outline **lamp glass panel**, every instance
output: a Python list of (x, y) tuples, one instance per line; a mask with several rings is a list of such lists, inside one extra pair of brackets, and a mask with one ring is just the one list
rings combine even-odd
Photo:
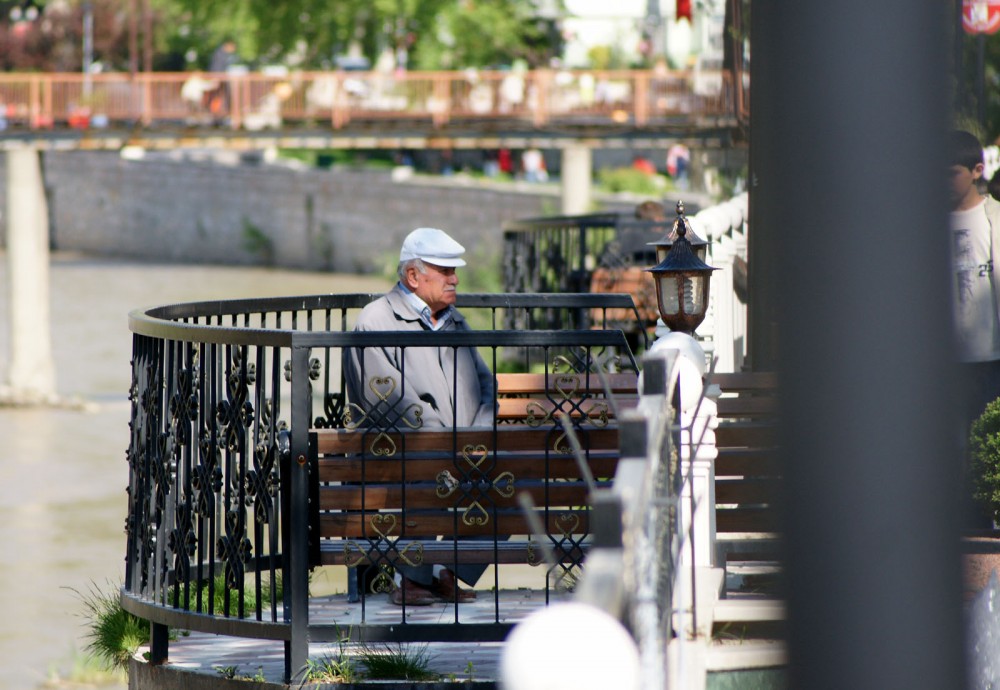
[(691, 275), (683, 277), (684, 289), (684, 312), (689, 315), (701, 313), (705, 311), (704, 298), (704, 291), (703, 287), (705, 279), (703, 276)]
[(679, 282), (677, 276), (673, 275), (661, 275), (659, 278), (660, 283), (661, 309), (663, 314), (670, 315), (679, 313), (680, 309), (680, 299)]

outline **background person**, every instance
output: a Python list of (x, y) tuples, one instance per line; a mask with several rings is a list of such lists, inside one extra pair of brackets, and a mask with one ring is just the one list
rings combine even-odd
[(1000, 307), (994, 257), (1000, 246), (1000, 202), (979, 192), (979, 186), (984, 170), (983, 150), (979, 140), (969, 132), (955, 130), (951, 137), (950, 193), (951, 211), (950, 220), (953, 273), (952, 289), (955, 332), (968, 403), (963, 414), (966, 425), (979, 416), (987, 404), (1000, 396)]

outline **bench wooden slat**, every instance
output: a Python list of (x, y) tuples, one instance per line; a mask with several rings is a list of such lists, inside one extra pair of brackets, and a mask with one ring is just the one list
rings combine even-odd
[[(502, 373), (496, 375), (498, 396), (524, 394), (543, 395), (548, 391), (556, 398), (570, 397), (583, 394), (605, 394), (600, 376), (596, 374), (572, 374)], [(636, 394), (638, 377), (634, 372), (608, 374), (607, 377), (612, 394)]]
[(777, 430), (774, 424), (763, 422), (728, 422), (722, 421), (715, 430), (716, 446), (719, 448), (738, 447), (759, 448), (774, 448), (777, 441)]
[(777, 402), (775, 398), (769, 397), (741, 397), (719, 398), (717, 402), (717, 411), (720, 418), (731, 418), (773, 416), (777, 413)]
[[(349, 457), (320, 458), (318, 462), (318, 481), (322, 483), (337, 482), (402, 482), (405, 475), (406, 481), (434, 481), (442, 470), (447, 469), (457, 475), (454, 455), (433, 458), (409, 458), (405, 460), (392, 459)], [(537, 479), (580, 479), (580, 472), (573, 456), (550, 454), (548, 458), (538, 453), (524, 453), (515, 455), (504, 455), (495, 459), (496, 464), (483, 465), (484, 472), (488, 468), (490, 476), (496, 477), (500, 472), (510, 471), (517, 480)], [(589, 453), (588, 462), (594, 477), (613, 477), (619, 456), (616, 451), (600, 451)]]
[(716, 508), (716, 527), (718, 533), (747, 532), (774, 532), (777, 527), (777, 521), (772, 508), (753, 507), (755, 508)]
[[(613, 417), (614, 409), (606, 398), (577, 398), (553, 401), (546, 398), (535, 397), (527, 398), (501, 398), (498, 402), (498, 419), (503, 420), (523, 420), (531, 417), (538, 418), (546, 418), (555, 411), (562, 411), (573, 417), (580, 417), (584, 415), (597, 419), (602, 416)], [(638, 405), (638, 395), (615, 397), (615, 404), (621, 409), (631, 409)]]
[(727, 373), (717, 373), (713, 375), (712, 383), (719, 385), (723, 392), (750, 392), (761, 391), (773, 394), (777, 388), (777, 374), (773, 372), (731, 372)]
[[(568, 440), (558, 441), (563, 435), (562, 430), (552, 426), (544, 427), (533, 427), (525, 425), (504, 425), (497, 427), (496, 437), (492, 428), (460, 428), (453, 430), (418, 429), (387, 433), (368, 429), (317, 429), (312, 432), (317, 453), (325, 455), (332, 454), (346, 455), (367, 453), (377, 455), (381, 451), (400, 453), (439, 452), (481, 445), (491, 449), (497, 448), (510, 451), (553, 450), (558, 442), (562, 448), (569, 448)], [(618, 431), (616, 426), (587, 428), (578, 430), (577, 434), (584, 448), (606, 450), (618, 449)]]
[[(516, 494), (506, 497), (493, 490), (482, 493), (478, 490), (463, 494), (460, 489), (446, 497), (438, 496), (438, 485), (425, 482), (412, 484), (407, 482), (404, 493), (401, 484), (332, 486), (321, 489), (319, 509), (323, 511), (370, 509), (383, 506), (401, 506), (405, 504), (408, 509), (449, 509), (457, 505), (459, 510), (477, 500), (487, 509), (492, 505), (502, 508), (517, 508), (517, 495), (524, 493), (530, 495), (536, 505), (548, 505), (552, 510), (558, 507), (587, 505), (589, 498), (589, 490), (587, 485), (581, 482), (561, 482), (546, 485), (536, 483), (527, 485), (522, 482), (515, 486)], [(599, 485), (607, 488), (609, 482)]]
[[(498, 541), (494, 550), (494, 541), (461, 541), (458, 558), (460, 563), (541, 564), (543, 558), (542, 551), (535, 545), (524, 540), (512, 541)], [(321, 565), (358, 565), (367, 564), (379, 557), (369, 559), (347, 540), (324, 540), (321, 546)], [(417, 540), (420, 546), (422, 564), (453, 565), (456, 558), (454, 541), (448, 540), (434, 541)], [(556, 561), (579, 563), (590, 545), (583, 543), (577, 546), (549, 544)], [(367, 548), (367, 542), (362, 542), (360, 547)]]
[[(530, 531), (526, 518), (520, 510), (507, 510), (489, 514), (489, 519), (482, 524), (470, 524), (462, 519), (461, 513), (441, 511), (407, 511), (404, 518), (403, 513), (384, 511), (363, 515), (359, 513), (320, 513), (320, 534), (325, 538), (356, 539), (367, 538), (376, 539), (382, 536), (393, 540), (399, 539), (399, 548), (403, 548), (408, 540), (455, 534), (456, 524), (458, 536), (528, 535)], [(538, 516), (551, 535), (567, 533), (581, 536), (589, 533), (589, 511), (557, 510), (549, 512), (547, 518), (544, 510), (537, 510)], [(469, 515), (470, 519), (481, 515), (476, 512)], [(373, 527), (372, 518), (377, 518)]]
[(715, 462), (716, 478), (733, 475), (746, 476), (775, 476), (778, 471), (778, 462), (772, 449), (750, 448), (720, 448)]
[(717, 478), (715, 485), (717, 504), (770, 504), (774, 500), (778, 487), (776, 478), (760, 479), (741, 478), (737, 479)]

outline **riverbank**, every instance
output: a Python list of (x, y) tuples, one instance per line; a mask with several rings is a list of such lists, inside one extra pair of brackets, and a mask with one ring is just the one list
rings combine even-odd
[[(5, 662), (1, 686), (13, 690), (34, 690), (47, 682), (52, 668), (64, 679), (85, 645), (86, 625), (83, 605), (74, 591), (85, 591), (90, 585), (118, 587), (124, 572), (126, 496), (131, 343), (127, 313), (136, 308), (187, 301), (336, 292), (379, 292), (389, 288), (388, 278), (248, 267), (192, 266), (115, 260), (79, 254), (58, 253), (53, 256), (50, 280), (53, 350), (59, 395), (88, 402), (87, 410), (35, 407), (0, 409), (0, 434), (5, 441), (0, 473), (0, 542), (8, 555), (0, 572), (0, 591), (4, 591), (4, 615), (0, 622), (0, 658)], [(9, 359), (8, 330), (0, 327), (0, 380), (4, 380)], [(0, 293), (0, 323), (8, 324), (7, 293)], [(6, 282), (6, 256), (0, 251), (0, 284)]]

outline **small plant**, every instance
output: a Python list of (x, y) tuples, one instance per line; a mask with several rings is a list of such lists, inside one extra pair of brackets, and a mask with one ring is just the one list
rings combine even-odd
[(358, 674), (352, 659), (339, 655), (335, 657), (325, 657), (317, 661), (307, 660), (307, 665), (305, 677), (306, 682), (323, 683), (352, 683), (358, 679)]
[(229, 666), (222, 666), (214, 667), (215, 669), (223, 678), (231, 680), (236, 678), (238, 668), (234, 664)]
[(126, 670), (128, 663), (139, 647), (149, 642), (150, 623), (126, 611), (121, 606), (118, 594), (118, 588), (113, 588), (111, 592), (103, 592), (92, 582), (90, 588), (84, 592), (72, 590), (82, 601), (86, 610), (83, 615), (89, 619), (88, 641), (85, 650), (104, 663), (111, 669)]
[(994, 520), (1000, 519), (1000, 398), (987, 405), (983, 413), (972, 423), (969, 440), (970, 460), (970, 477), (973, 498), (987, 513)]
[(361, 659), (367, 670), (366, 677), (373, 680), (396, 680), (427, 681), (440, 679), (440, 675), (432, 671), (428, 667), (430, 660), (426, 645), (421, 647), (410, 649), (400, 644), (395, 646), (387, 645), (376, 647), (366, 647), (360, 652)]
[(467, 679), (470, 683), (474, 678), (474, 663), (470, 660), (467, 664), (465, 673), (466, 672)]
[(266, 682), (263, 672), (263, 667), (258, 667), (257, 673), (252, 676), (243, 674), (239, 674), (237, 666), (233, 665), (227, 666), (219, 666), (214, 668), (222, 677), (228, 680), (232, 680), (258, 682)]
[(351, 683), (358, 679), (358, 674), (354, 661), (348, 653), (347, 646), (350, 640), (350, 628), (346, 634), (341, 632), (338, 625), (337, 631), (338, 635), (337, 643), (338, 647), (337, 653), (332, 656), (327, 656), (317, 661), (307, 660), (305, 682), (324, 682)]

